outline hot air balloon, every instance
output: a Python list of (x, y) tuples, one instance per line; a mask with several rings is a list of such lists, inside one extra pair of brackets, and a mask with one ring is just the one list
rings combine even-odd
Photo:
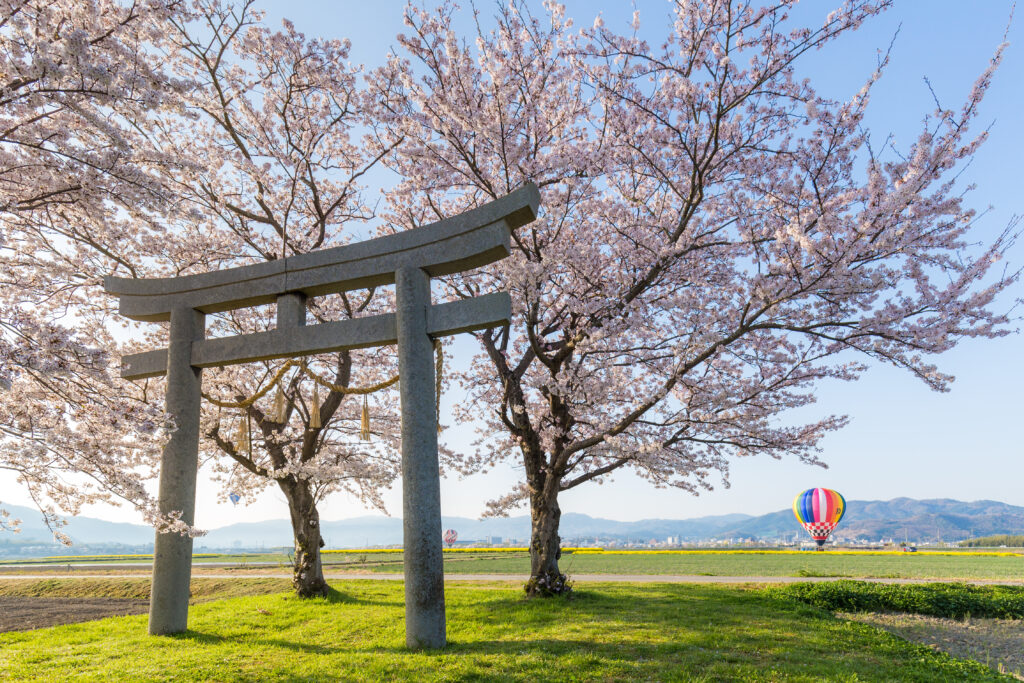
[(241, 496), (238, 494), (233, 492), (229, 494), (229, 498), (233, 505), (237, 506), (237, 503), (241, 500)]
[(450, 549), (453, 546), (457, 539), (457, 532), (453, 529), (449, 529), (444, 532), (443, 539)]
[(833, 490), (825, 488), (812, 488), (804, 491), (796, 496), (793, 503), (793, 511), (798, 521), (817, 543), (819, 551), (842, 518), (846, 510), (846, 503), (842, 495)]

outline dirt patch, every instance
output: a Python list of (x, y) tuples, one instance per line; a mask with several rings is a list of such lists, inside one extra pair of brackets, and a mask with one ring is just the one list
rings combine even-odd
[(0, 596), (0, 632), (27, 630), (51, 626), (95, 620), (111, 616), (142, 614), (148, 612), (149, 600), (108, 598), (49, 598)]
[(910, 641), (927, 645), (956, 657), (976, 660), (1002, 673), (1024, 680), (1024, 620), (976, 619), (970, 618), (963, 621), (909, 614), (858, 613), (841, 615), (845, 618), (873, 625)]

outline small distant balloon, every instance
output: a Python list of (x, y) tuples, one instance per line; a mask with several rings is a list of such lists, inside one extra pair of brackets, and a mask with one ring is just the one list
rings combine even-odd
[(816, 542), (820, 550), (844, 515), (846, 510), (846, 503), (842, 495), (833, 490), (825, 488), (812, 488), (804, 491), (796, 496), (793, 503), (793, 511), (798, 521)]
[(241, 499), (240, 495), (236, 493), (230, 493), (229, 496), (230, 501), (236, 506)]
[(453, 529), (449, 529), (444, 532), (443, 539), (450, 549), (453, 546), (457, 539), (457, 532)]

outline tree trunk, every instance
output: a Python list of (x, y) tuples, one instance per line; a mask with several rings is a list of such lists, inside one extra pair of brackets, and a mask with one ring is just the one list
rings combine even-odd
[(320, 549), (324, 544), (321, 536), (319, 515), (309, 481), (289, 479), (280, 480), (279, 484), (288, 501), (293, 531), (295, 550), (293, 570), (293, 586), (297, 595), (301, 597), (325, 597), (328, 593), (329, 587), (323, 576)]
[(546, 485), (531, 495), (531, 513), (532, 523), (530, 548), (531, 566), (531, 576), (525, 587), (526, 593), (530, 596), (540, 596), (545, 597), (566, 594), (572, 590), (568, 577), (560, 572), (558, 564), (561, 555), (558, 531), (561, 514), (557, 499), (557, 487), (551, 492)]

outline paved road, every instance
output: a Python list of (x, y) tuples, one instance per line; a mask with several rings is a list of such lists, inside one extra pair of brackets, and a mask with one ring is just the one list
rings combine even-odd
[[(579, 583), (610, 582), (725, 584), (820, 582), (837, 580), (842, 577), (743, 576), (667, 575), (577, 574), (571, 576), (573, 581)], [(853, 578), (857, 580), (891, 584), (942, 583), (962, 582), (977, 585), (1013, 584), (1024, 585), (1024, 579), (1009, 579), (967, 580), (924, 578)], [(147, 574), (134, 573), (110, 574), (0, 574), (0, 580), (40, 580), (60, 578), (82, 579), (93, 578), (124, 579), (129, 578), (146, 578)], [(527, 575), (493, 574), (445, 574), (445, 580), (451, 582), (500, 582), (521, 583), (527, 580)], [(398, 573), (341, 573), (326, 571), (325, 578), (329, 580), (380, 580), (399, 581), (404, 579), (403, 575)], [(238, 574), (240, 573), (193, 573), (193, 578), (232, 579), (245, 578), (273, 578), (292, 579), (291, 573), (266, 572)]]

